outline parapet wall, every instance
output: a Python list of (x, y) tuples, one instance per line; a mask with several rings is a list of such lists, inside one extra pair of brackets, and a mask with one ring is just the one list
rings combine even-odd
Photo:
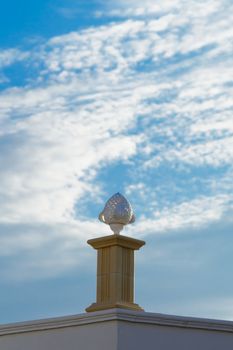
[(112, 309), (87, 314), (13, 324), (0, 326), (0, 350), (7, 350), (84, 350), (145, 350), (150, 349), (169, 350), (173, 349), (182, 350), (233, 350), (233, 322), (164, 315), (158, 314), (119, 309)]

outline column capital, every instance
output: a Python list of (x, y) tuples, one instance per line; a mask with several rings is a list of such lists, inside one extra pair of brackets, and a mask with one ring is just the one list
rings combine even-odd
[(122, 235), (117, 235), (113, 234), (115, 235), (110, 235), (97, 238), (88, 240), (87, 243), (95, 249), (97, 250), (99, 249), (108, 247), (113, 246), (118, 246), (134, 250), (139, 250), (144, 244), (145, 246), (145, 241), (137, 239)]

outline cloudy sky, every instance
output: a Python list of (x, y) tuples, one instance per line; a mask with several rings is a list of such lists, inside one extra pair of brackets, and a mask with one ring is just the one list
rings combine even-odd
[(137, 221), (125, 230), (125, 234), (146, 240), (147, 244), (137, 255), (136, 284), (136, 300), (146, 311), (164, 313), (233, 320), (233, 123), (233, 4), (231, 0), (165, 0), (158, 2), (154, 0), (55, 0), (25, 1), (10, 0), (1, 4), (0, 21), (0, 185), (0, 322), (2, 323), (80, 313), (95, 300), (96, 253), (86, 243), (87, 239), (111, 233), (109, 228), (98, 221), (97, 217), (107, 199), (118, 190), (129, 199), (135, 210)]

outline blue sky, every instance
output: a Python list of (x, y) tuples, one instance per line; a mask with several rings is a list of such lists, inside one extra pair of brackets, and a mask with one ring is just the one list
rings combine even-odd
[(106, 201), (113, 193), (120, 191), (132, 202), (138, 221), (124, 230), (125, 234), (146, 240), (147, 244), (137, 255), (136, 284), (136, 300), (146, 311), (233, 320), (233, 288), (232, 275), (233, 253), (233, 116), (233, 70), (232, 66), (233, 46), (233, 3), (227, 0), (195, 1), (165, 0), (159, 4), (151, 0), (93, 1), (9, 1), (1, 6), (0, 23), (0, 254), (0, 323), (80, 313), (95, 299), (95, 253), (86, 243), (87, 239), (111, 233), (109, 228), (96, 220)]

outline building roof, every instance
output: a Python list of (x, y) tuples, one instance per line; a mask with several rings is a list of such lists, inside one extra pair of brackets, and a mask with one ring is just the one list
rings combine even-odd
[(0, 336), (4, 335), (47, 330), (71, 327), (96, 323), (112, 321), (124, 321), (132, 323), (145, 324), (194, 329), (199, 329), (212, 331), (229, 332), (233, 333), (233, 322), (231, 321), (218, 320), (202, 318), (168, 315), (157, 313), (144, 312), (122, 309), (111, 309), (95, 312), (68, 316), (22, 322), (8, 324), (0, 326)]

